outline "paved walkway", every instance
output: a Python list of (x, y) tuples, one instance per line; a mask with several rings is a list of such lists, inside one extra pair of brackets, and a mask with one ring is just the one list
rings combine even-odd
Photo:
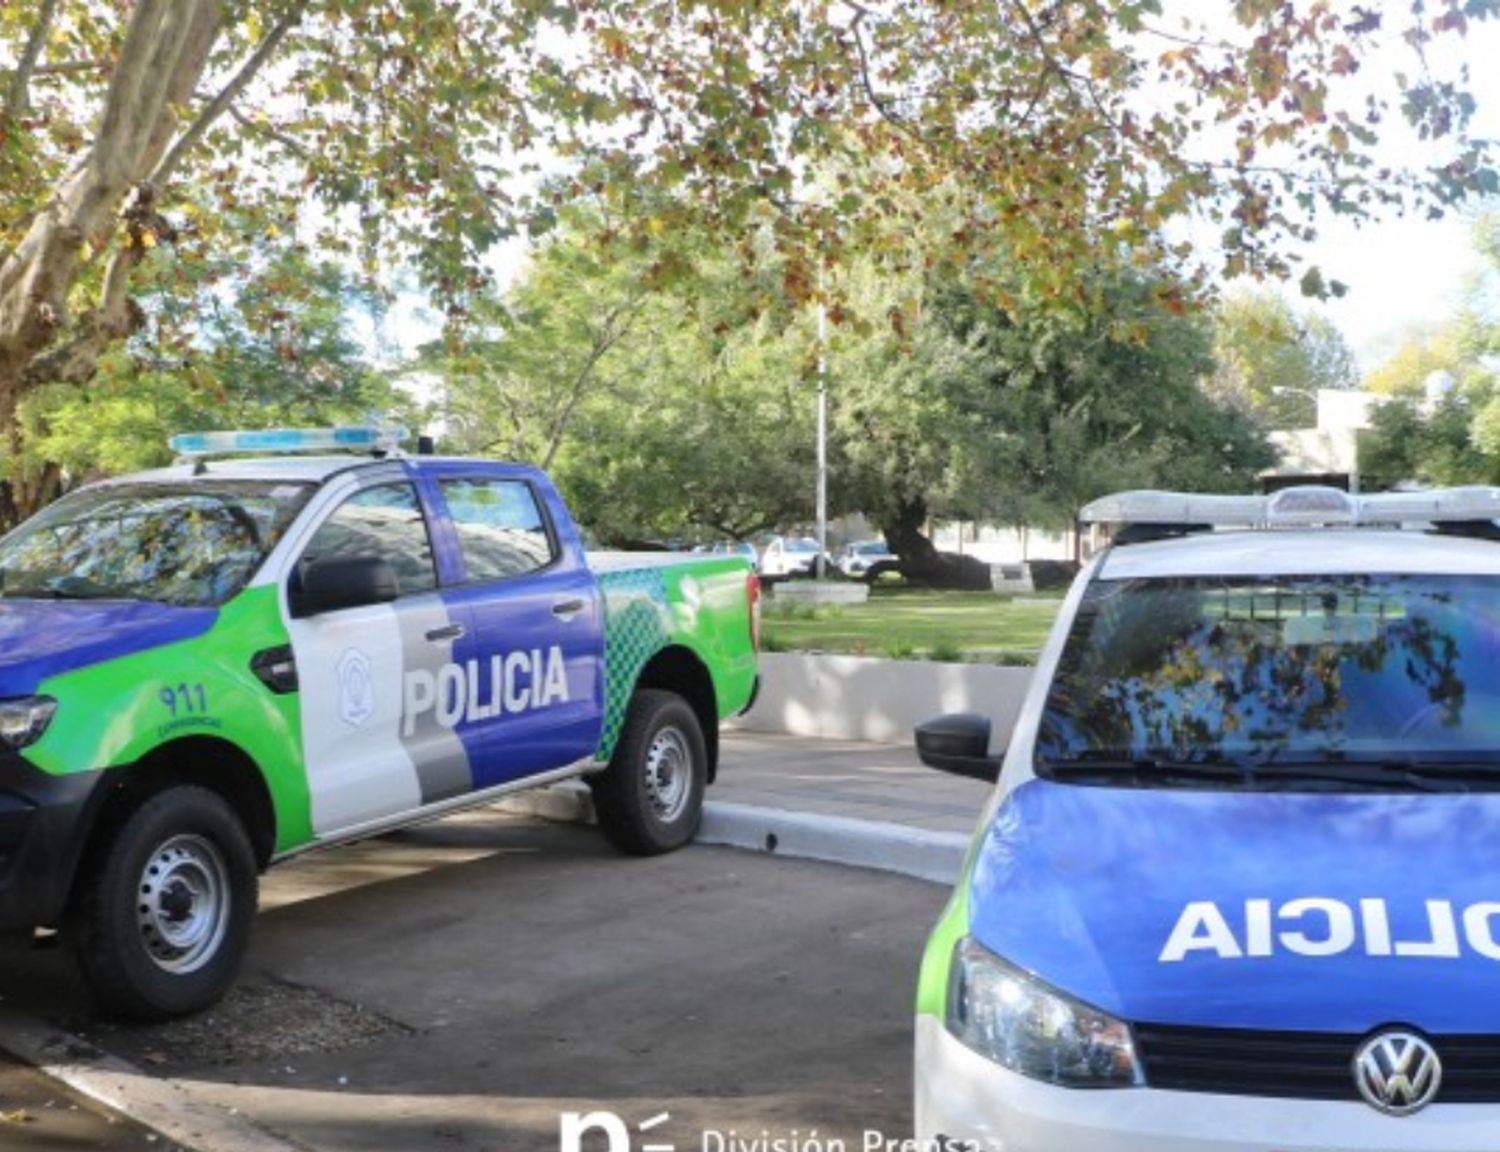
[(991, 789), (986, 783), (945, 774), (921, 765), (912, 747), (728, 731), (722, 735), (720, 774), (707, 795), (713, 801), (907, 825), (922, 830), (971, 834)]

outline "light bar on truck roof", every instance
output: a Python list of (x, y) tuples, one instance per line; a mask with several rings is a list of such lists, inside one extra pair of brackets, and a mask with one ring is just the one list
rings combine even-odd
[(1089, 503), (1080, 514), (1080, 522), (1120, 525), (1140, 525), (1263, 528), (1310, 526), (1398, 525), (1409, 522), (1452, 523), (1500, 520), (1500, 487), (1477, 486), (1358, 496), (1328, 486), (1293, 486), (1265, 496), (1228, 496), (1146, 490), (1117, 493)]
[(272, 454), (320, 451), (393, 451), (410, 436), (408, 430), (400, 426), (373, 426), (345, 426), (317, 429), (275, 429), (220, 431), (179, 434), (168, 439), (169, 446), (177, 455), (187, 457), (241, 453), (265, 453)]

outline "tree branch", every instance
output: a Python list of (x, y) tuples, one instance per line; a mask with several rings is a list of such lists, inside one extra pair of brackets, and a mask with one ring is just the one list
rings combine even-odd
[(870, 13), (868, 9), (858, 4), (849, 4), (856, 12), (849, 24), (849, 29), (854, 41), (858, 58), (861, 86), (872, 105), (883, 119), (898, 130), (915, 139), (919, 136), (910, 122), (889, 107), (887, 101), (875, 91), (870, 72), (870, 60), (862, 35), (861, 24)]
[(242, 112), (235, 104), (231, 103), (227, 109), (228, 114), (247, 130), (258, 133), (281, 146), (299, 158), (306, 159), (310, 153), (302, 144), (286, 133), (267, 123), (253, 120)]
[(4, 109), (4, 119), (13, 121), (26, 113), (29, 103), (29, 86), (32, 75), (36, 69), (58, 7), (58, 0), (42, 0), (42, 6), (15, 71), (11, 76)]
[(548, 442), (543, 459), (538, 463), (544, 470), (549, 468), (562, 443), (572, 418), (600, 361), (629, 331), (644, 302), (646, 293), (642, 290), (620, 304), (605, 316), (585, 361), (575, 376), (563, 405), (550, 427)]
[(217, 119), (229, 109), (237, 97), (275, 53), (284, 38), (300, 20), (308, 5), (307, 0), (297, 0), (265, 36), (258, 47), (223, 88), (176, 141), (151, 174), (150, 182), (159, 186), (169, 179), (182, 160), (201, 140)]

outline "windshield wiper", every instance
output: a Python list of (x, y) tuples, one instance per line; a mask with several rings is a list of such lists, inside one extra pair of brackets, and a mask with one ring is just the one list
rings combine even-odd
[(96, 583), (84, 577), (66, 576), (42, 583), (12, 587), (4, 587), (0, 594), (6, 598), (21, 599), (70, 600), (139, 599), (126, 593), (120, 588)]
[(1231, 785), (1247, 783), (1251, 777), (1244, 766), (1226, 761), (1184, 761), (1145, 757), (1120, 758), (1100, 757), (1082, 757), (1074, 759), (1051, 759), (1039, 762), (1039, 767), (1052, 777), (1077, 781), (1089, 779), (1102, 783), (1113, 783), (1141, 787), (1166, 786), (1184, 781), (1194, 783), (1207, 782)]
[(1474, 761), (1450, 761), (1405, 757), (1387, 757), (1378, 759), (1286, 761), (1269, 761), (1256, 770), (1264, 775), (1284, 776), (1294, 780), (1311, 779), (1347, 782), (1368, 787), (1390, 789), (1393, 784), (1417, 791), (1447, 792), (1500, 791), (1500, 762)]
[(1207, 783), (1258, 791), (1287, 791), (1303, 784), (1329, 784), (1364, 790), (1435, 792), (1462, 792), (1500, 789), (1500, 764), (1487, 767), (1479, 762), (1462, 764), (1394, 759), (1374, 761), (1336, 762), (1323, 761), (1243, 763), (1211, 760), (1186, 761), (1147, 757), (1123, 758), (1089, 758), (1046, 760), (1038, 765), (1053, 778), (1137, 787), (1168, 787)]
[(9, 599), (66, 600), (88, 600), (108, 598), (98, 593), (74, 589), (39, 587), (24, 587), (3, 591), (3, 597)]

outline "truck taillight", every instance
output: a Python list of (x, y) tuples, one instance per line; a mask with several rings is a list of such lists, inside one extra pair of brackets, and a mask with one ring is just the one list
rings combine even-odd
[(760, 649), (761, 627), (761, 582), (758, 574), (753, 570), (747, 574), (746, 585), (747, 598), (749, 609), (751, 637), (754, 650), (758, 653)]

